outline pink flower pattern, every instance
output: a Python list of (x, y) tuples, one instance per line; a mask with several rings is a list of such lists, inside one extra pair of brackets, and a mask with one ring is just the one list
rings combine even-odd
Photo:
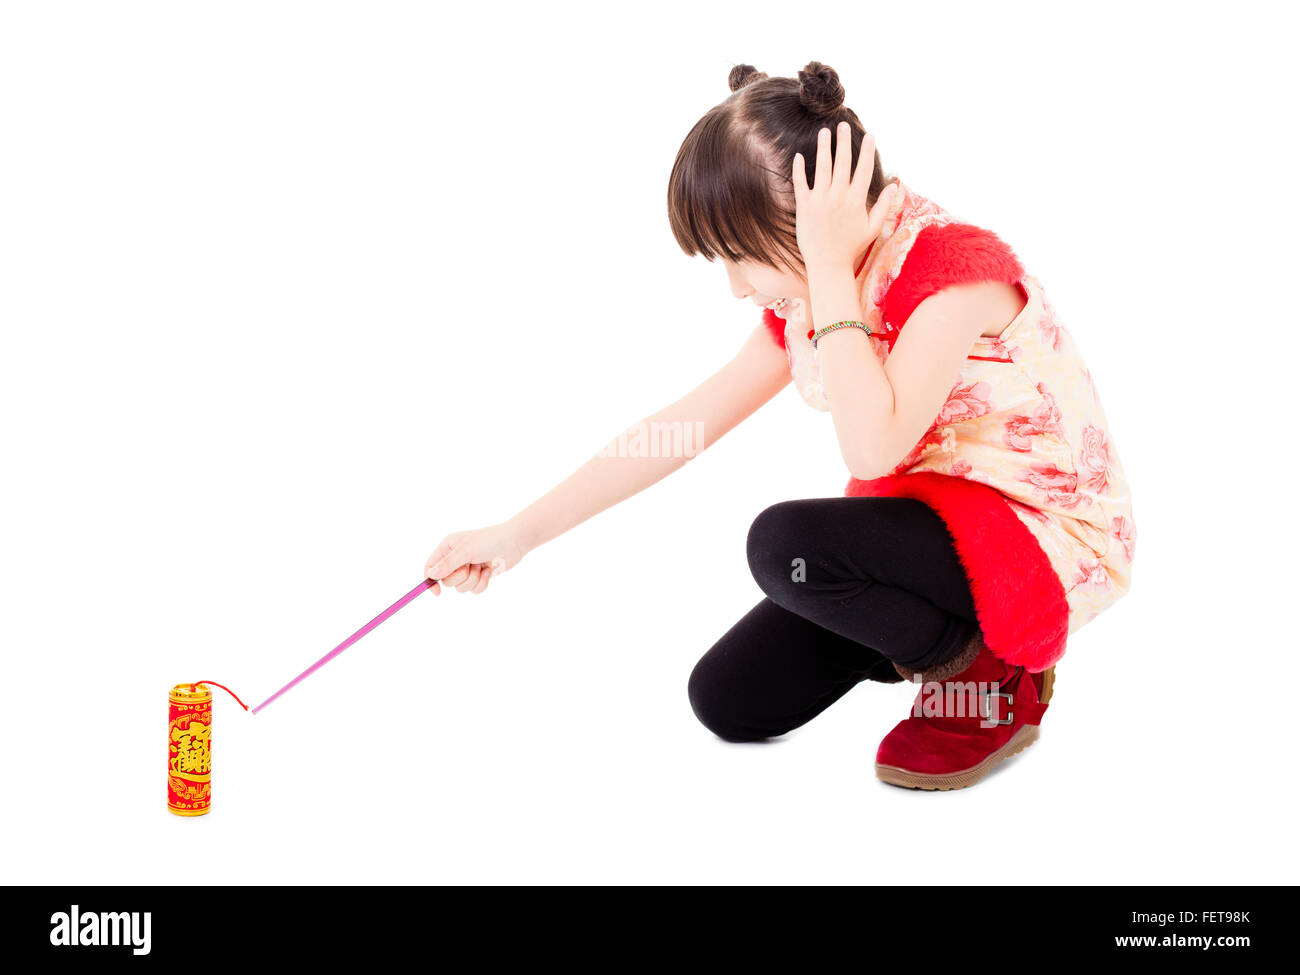
[(1044, 342), (1055, 352), (1061, 351), (1062, 335), (1062, 328), (1057, 319), (1054, 310), (1044, 302), (1043, 314), (1038, 318), (1037, 326)]
[(1004, 340), (997, 340), (990, 343), (989, 348), (991, 357), (1007, 359), (1015, 361), (1021, 351), (1019, 346), (1008, 346)]
[(1015, 414), (1007, 418), (1005, 426), (1004, 442), (1009, 449), (1024, 452), (1032, 451), (1031, 437), (1044, 434), (1065, 435), (1061, 422), (1061, 414), (1054, 397), (1046, 389), (1043, 383), (1038, 383), (1036, 387), (1042, 398), (1041, 403), (1032, 415)]
[(954, 386), (934, 423), (941, 425), (948, 424), (986, 415), (992, 410), (989, 400), (991, 393), (990, 384), (984, 380), (964, 384), (960, 382)]
[(1134, 560), (1136, 531), (1132, 520), (1122, 515), (1112, 517), (1110, 535), (1120, 542), (1126, 559), (1130, 563)]
[(1091, 502), (1088, 496), (1077, 493), (1078, 479), (1075, 473), (1063, 470), (1054, 464), (1045, 464), (1033, 463), (1029, 470), (1021, 474), (1021, 479), (1029, 484), (1048, 502), (1063, 508), (1069, 509)]
[(1085, 424), (1082, 431), (1082, 442), (1079, 453), (1079, 467), (1084, 475), (1083, 485), (1087, 489), (1097, 493), (1105, 492), (1109, 484), (1112, 463), (1111, 452), (1105, 430), (1091, 424)]
[(1104, 563), (1101, 559), (1093, 558), (1078, 561), (1076, 574), (1071, 581), (1073, 586), (1079, 586), (1083, 585), (1100, 587), (1104, 588), (1109, 586), (1110, 578)]

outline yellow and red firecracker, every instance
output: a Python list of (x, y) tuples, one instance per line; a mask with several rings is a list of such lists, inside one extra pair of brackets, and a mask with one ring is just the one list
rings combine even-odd
[(187, 684), (173, 686), (169, 694), (168, 765), (168, 810), (179, 816), (195, 816), (208, 813), (211, 803), (212, 691), (205, 683)]

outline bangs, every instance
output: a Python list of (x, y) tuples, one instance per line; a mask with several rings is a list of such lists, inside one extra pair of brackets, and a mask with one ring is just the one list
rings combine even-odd
[(747, 261), (796, 273), (801, 265), (793, 212), (783, 209), (776, 198), (788, 181), (755, 161), (762, 156), (745, 143), (722, 105), (702, 118), (684, 140), (675, 161), (669, 181), (667, 202), (670, 224), (678, 244), (688, 256), (702, 255), (711, 262), (720, 257), (736, 263)]

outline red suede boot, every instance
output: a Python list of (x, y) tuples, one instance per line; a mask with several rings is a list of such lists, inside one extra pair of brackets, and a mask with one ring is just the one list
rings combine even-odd
[[(999, 762), (1031, 744), (1038, 738), (1038, 728), (1052, 693), (1054, 667), (1036, 675), (1006, 663), (989, 651), (978, 631), (957, 658), (920, 673), (921, 684), (910, 716), (898, 724), (879, 745), (876, 763), (876, 775), (885, 782), (911, 788), (942, 790), (967, 787), (980, 780)], [(896, 669), (907, 679), (916, 680), (916, 673), (896, 664)]]

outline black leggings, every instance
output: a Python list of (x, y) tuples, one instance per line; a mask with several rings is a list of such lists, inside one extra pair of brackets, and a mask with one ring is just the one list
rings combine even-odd
[(862, 680), (900, 681), (892, 662), (917, 670), (946, 661), (957, 654), (979, 627), (969, 587), (946, 525), (934, 510), (916, 498), (833, 498), (784, 501), (762, 511), (750, 527), (747, 544), (750, 569), (766, 597), (741, 619), (699, 660), (689, 680), (690, 701), (699, 720), (717, 735), (731, 741), (755, 740), (782, 734), (811, 720)]

